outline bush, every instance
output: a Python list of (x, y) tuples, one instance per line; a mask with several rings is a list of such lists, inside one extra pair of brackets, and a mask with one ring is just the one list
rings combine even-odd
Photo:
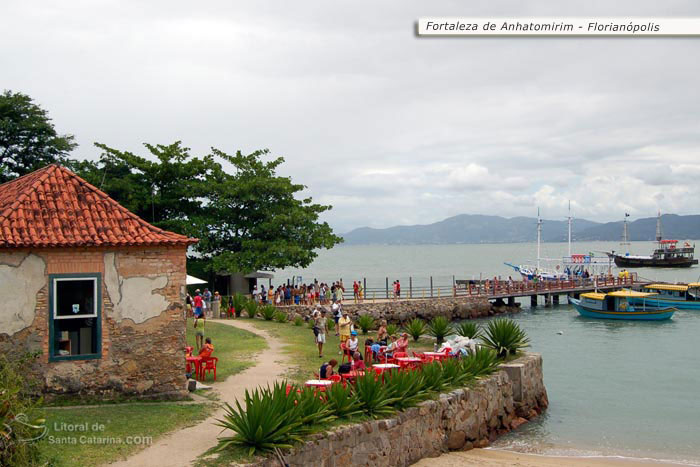
[(422, 373), (419, 371), (392, 371), (385, 379), (385, 383), (389, 397), (396, 400), (392, 405), (398, 410), (402, 410), (416, 405), (428, 396), (427, 391), (424, 390), (424, 382)]
[(239, 293), (235, 293), (231, 298), (232, 303), (235, 311), (235, 317), (240, 318), (248, 300), (243, 294)]
[(405, 329), (408, 334), (411, 335), (414, 341), (418, 341), (421, 336), (422, 335), (427, 333), (427, 328), (426, 324), (422, 319), (415, 318), (409, 322)]
[(304, 324), (304, 320), (302, 317), (298, 316), (296, 316), (293, 321), (293, 324), (296, 326), (301, 326)]
[(349, 418), (362, 413), (358, 399), (351, 389), (351, 387), (347, 387), (340, 384), (332, 384), (326, 391), (325, 395), (329, 406), (333, 414), (340, 418)]
[(361, 410), (367, 415), (374, 418), (380, 418), (391, 414), (395, 411), (392, 406), (397, 400), (390, 397), (388, 391), (381, 378), (375, 378), (374, 371), (367, 371), (365, 375), (357, 378), (353, 389)]
[(390, 336), (394, 336), (397, 334), (398, 330), (398, 325), (394, 324), (389, 324), (386, 326), (387, 334)]
[(498, 368), (499, 362), (497, 353), (493, 349), (482, 347), (478, 347), (475, 353), (461, 359), (460, 361), (464, 373), (477, 377), (485, 376), (493, 373)]
[[(315, 388), (304, 387), (301, 391), (301, 393), (297, 393), (295, 409), (299, 412), (298, 415), (302, 425), (299, 429), (299, 433), (308, 433), (311, 429), (313, 425), (326, 423), (331, 421), (336, 418), (330, 406), (326, 404), (324, 399), (319, 397)], [(292, 386), (289, 397), (290, 399), (296, 391), (296, 386)]]
[(247, 299), (244, 306), (245, 309), (249, 318), (254, 318), (256, 315), (259, 307), (258, 302), (252, 299)]
[(476, 377), (470, 373), (465, 371), (465, 367), (459, 359), (450, 358), (442, 362), (442, 378), (448, 386), (462, 387), (468, 381)]
[(482, 338), (485, 346), (494, 350), (502, 358), (515, 354), (522, 349), (529, 346), (529, 339), (525, 333), (516, 322), (511, 319), (505, 318), (501, 318), (490, 321)]
[(235, 432), (233, 436), (219, 438), (217, 450), (221, 451), (235, 445), (249, 447), (249, 455), (254, 455), (258, 451), (272, 451), (278, 448), (291, 448), (293, 443), (302, 441), (298, 434), (302, 426), (301, 418), (295, 404), (294, 398), (286, 396), (286, 386), (277, 382), (273, 388), (258, 388), (251, 392), (245, 390), (245, 410), (237, 399), (235, 408), (226, 403), (224, 418), (217, 421), (217, 425)]
[(436, 338), (438, 346), (444, 342), (445, 338), (453, 333), (453, 328), (451, 323), (446, 317), (442, 316), (437, 316), (432, 319), (428, 326), (428, 333), (432, 336)]
[(260, 307), (260, 313), (264, 320), (269, 321), (273, 320), (274, 319), (277, 312), (276, 308), (274, 306), (270, 305), (266, 305), (262, 307)]
[(45, 419), (35, 418), (35, 413), (42, 400), (36, 396), (38, 389), (37, 382), (32, 378), (26, 376), (27, 370), (39, 354), (27, 354), (9, 359), (4, 355), (0, 355), (0, 465), (15, 465), (22, 466), (43, 464), (37, 442), (32, 442), (45, 434)]
[(274, 314), (274, 320), (282, 324), (286, 323), (288, 320), (286, 313), (279, 311), (275, 311)]
[(364, 314), (359, 316), (357, 320), (357, 324), (365, 335), (369, 332), (368, 331), (374, 328), (375, 320), (370, 314)]
[(444, 378), (441, 364), (438, 362), (434, 362), (429, 364), (425, 364), (421, 367), (421, 371), (424, 378), (424, 385), (425, 389), (436, 392), (440, 392), (448, 385)]
[(470, 321), (465, 321), (457, 325), (455, 329), (456, 334), (460, 336), (465, 337), (472, 339), (475, 339), (481, 336), (481, 330), (476, 322)]

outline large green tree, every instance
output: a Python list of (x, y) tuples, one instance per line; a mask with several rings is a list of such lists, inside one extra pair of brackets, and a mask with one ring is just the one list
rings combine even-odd
[(27, 95), (6, 90), (0, 96), (0, 183), (7, 181), (35, 170), (53, 162), (63, 162), (67, 161), (68, 154), (77, 146), (72, 135), (58, 135), (46, 111), (40, 107)]
[(332, 207), (313, 203), (312, 198), (301, 198), (299, 193), (307, 187), (277, 174), (277, 169), (284, 161), (282, 157), (272, 158), (266, 149), (247, 154), (237, 152), (234, 156), (213, 148), (211, 154), (200, 158), (192, 156), (189, 149), (177, 142), (170, 145), (145, 145), (151, 157), (140, 156), (98, 144), (103, 152), (100, 162), (82, 162), (73, 166), (78, 173), (140, 216), (163, 228), (199, 238), (199, 243), (194, 247), (198, 255), (209, 260), (214, 271), (244, 272), (282, 268), (290, 266), (306, 267), (314, 260), (318, 248), (330, 248), (341, 241), (326, 222), (319, 221), (319, 215)]

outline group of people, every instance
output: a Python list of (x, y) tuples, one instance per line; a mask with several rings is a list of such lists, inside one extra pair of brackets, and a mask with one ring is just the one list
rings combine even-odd
[(221, 302), (221, 296), (218, 291), (215, 291), (213, 295), (206, 287), (203, 292), (196, 288), (194, 296), (187, 293), (186, 298), (186, 308), (187, 316), (209, 315), (209, 317), (219, 317)]
[(252, 292), (253, 298), (259, 302), (264, 304), (268, 303), (278, 305), (312, 305), (316, 304), (325, 305), (342, 300), (345, 289), (342, 280), (337, 281), (330, 285), (327, 283), (321, 283), (315, 279), (313, 283), (308, 284), (282, 285), (266, 289), (264, 285), (261, 285), (260, 290), (255, 286)]

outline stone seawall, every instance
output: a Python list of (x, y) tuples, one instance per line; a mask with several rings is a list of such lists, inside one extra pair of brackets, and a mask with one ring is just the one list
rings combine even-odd
[[(475, 447), (484, 447), (501, 435), (537, 416), (547, 407), (548, 401), (542, 374), (542, 357), (538, 354), (528, 354), (503, 366), (502, 370), (479, 382), (474, 387), (455, 390), (441, 395), (437, 400), (425, 401), (418, 406), (399, 413), (392, 418), (372, 421), (341, 427), (331, 431), (317, 434), (300, 446), (284, 453), (285, 460), (291, 466), (406, 466), (426, 457), (435, 457), (451, 450), (466, 450)], [(268, 467), (279, 466), (279, 459), (267, 458), (253, 464)]]
[[(391, 323), (403, 323), (414, 318), (420, 318), (428, 321), (438, 315), (444, 316), (452, 320), (486, 317), (504, 313), (520, 311), (520, 305), (508, 306), (504, 304), (492, 304), (484, 297), (448, 297), (444, 298), (386, 301), (375, 302), (367, 301), (357, 304), (347, 302), (343, 303), (343, 309), (348, 311), (353, 318), (367, 313), (377, 319), (385, 319)], [(307, 316), (314, 310), (316, 306), (300, 305), (281, 307), (292, 319), (296, 315)], [(324, 306), (328, 311), (331, 306)]]

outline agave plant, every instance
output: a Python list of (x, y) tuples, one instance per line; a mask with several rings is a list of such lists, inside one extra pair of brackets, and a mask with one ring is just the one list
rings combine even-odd
[(430, 322), (428, 326), (428, 333), (432, 336), (436, 338), (438, 346), (444, 342), (445, 338), (453, 333), (453, 328), (451, 323), (446, 317), (442, 316), (435, 316)]
[[(295, 399), (297, 403), (295, 407), (302, 425), (299, 429), (299, 433), (308, 433), (313, 425), (326, 423), (331, 421), (337, 417), (332, 413), (332, 408), (319, 396), (314, 388), (304, 388)], [(296, 392), (296, 387), (292, 385), (292, 392)]]
[(447, 385), (458, 387), (462, 386), (475, 376), (465, 371), (461, 361), (457, 359), (446, 359), (442, 364), (442, 373), (443, 379)]
[(245, 307), (248, 300), (243, 294), (239, 293), (235, 293), (231, 298), (231, 302), (234, 308), (236, 318), (240, 318), (243, 310)]
[(386, 326), (387, 334), (390, 336), (395, 336), (399, 328), (398, 325), (391, 323)]
[(474, 377), (479, 377), (491, 374), (498, 368), (499, 362), (497, 353), (492, 349), (484, 347), (478, 347), (476, 352), (460, 360), (463, 372)]
[(348, 418), (362, 413), (359, 401), (351, 389), (340, 384), (334, 384), (327, 389), (325, 395), (326, 396), (328, 405), (334, 415), (340, 418)]
[(249, 318), (254, 318), (256, 315), (259, 307), (258, 303), (254, 300), (252, 299), (248, 299), (245, 303), (244, 307), (246, 311)]
[[(273, 317), (275, 321), (282, 324), (286, 323), (288, 321), (286, 313), (279, 311), (275, 311)], [(267, 305), (270, 306), (272, 305)]]
[(522, 349), (529, 346), (529, 339), (526, 334), (514, 320), (506, 318), (501, 318), (490, 321), (482, 338), (485, 346), (495, 350), (499, 357), (503, 358), (515, 354)]
[(293, 321), (293, 324), (296, 326), (302, 326), (304, 323), (304, 319), (300, 316), (296, 316)]
[(427, 332), (427, 328), (426, 323), (422, 320), (418, 318), (415, 318), (409, 322), (405, 329), (408, 334), (411, 335), (414, 341), (418, 341), (421, 336)]
[(441, 392), (446, 386), (446, 382), (443, 378), (442, 365), (438, 362), (422, 365), (421, 370), (424, 380), (424, 386), (426, 390), (437, 392)]
[(389, 397), (397, 400), (392, 404), (396, 409), (401, 410), (416, 405), (427, 397), (427, 393), (424, 389), (423, 374), (419, 371), (392, 371), (385, 380), (385, 384), (388, 392)]
[(361, 329), (363, 334), (367, 334), (369, 330), (370, 330), (374, 327), (375, 321), (371, 315), (367, 314), (364, 314), (359, 316), (357, 320), (357, 324)]
[(364, 376), (357, 377), (354, 387), (354, 394), (358, 401), (360, 408), (365, 414), (375, 418), (380, 418), (392, 414), (395, 410), (391, 407), (397, 400), (389, 396), (388, 390), (381, 379), (376, 379), (374, 372), (367, 372)]
[(245, 408), (236, 400), (236, 408), (226, 403), (224, 417), (217, 421), (216, 425), (232, 431), (233, 435), (219, 438), (218, 442), (217, 451), (221, 451), (234, 446), (244, 446), (249, 448), (249, 455), (253, 455), (257, 451), (270, 451), (280, 448), (291, 448), (293, 443), (302, 441), (298, 434), (302, 424), (299, 415), (299, 411), (295, 409), (294, 399), (286, 396), (286, 387), (276, 383), (274, 388), (256, 389), (252, 391), (245, 390)]
[(465, 321), (460, 323), (455, 327), (455, 331), (457, 335), (471, 339), (475, 339), (481, 336), (481, 330), (477, 323), (470, 321)]
[(274, 319), (277, 312), (276, 308), (272, 305), (266, 305), (260, 308), (260, 313), (265, 321), (270, 321)]

